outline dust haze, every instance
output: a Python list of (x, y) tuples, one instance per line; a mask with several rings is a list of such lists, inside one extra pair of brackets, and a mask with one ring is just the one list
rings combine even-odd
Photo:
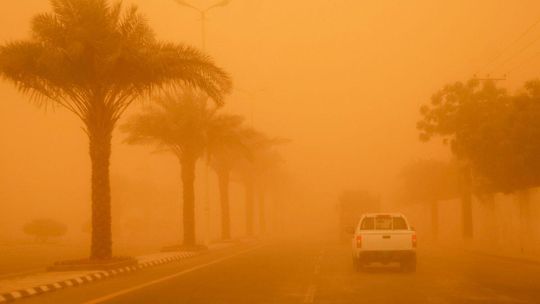
[[(229, 182), (230, 240), (249, 238), (260, 242), (311, 243), (347, 247), (341, 257), (336, 252), (333, 257), (350, 262), (350, 227), (356, 227), (363, 212), (395, 212), (404, 214), (418, 235), (419, 249), (431, 252), (442, 260), (455, 258), (440, 248), (540, 261), (540, 194), (537, 190), (540, 178), (508, 188), (489, 182), (489, 190), (475, 188), (482, 169), (503, 161), (474, 165), (482, 152), (457, 152), (452, 140), (459, 141), (459, 132), (438, 129), (434, 124), (422, 129), (422, 121), (427, 122), (422, 106), (438, 111), (431, 98), (450, 84), (477, 82), (476, 90), (491, 86), (506, 90), (507, 99), (520, 97), (528, 82), (540, 78), (540, 25), (536, 27), (540, 3), (532, 0), (508, 1), (450, 1), (236, 0), (206, 12), (205, 38), (201, 37), (201, 19), (198, 12), (173, 0), (123, 0), (123, 6), (137, 5), (158, 40), (192, 46), (210, 57), (231, 78), (231, 89), (224, 93), (220, 114), (241, 117), (243, 126), (257, 131), (271, 143), (264, 157), (275, 157), (274, 162), (256, 173), (232, 169)], [(57, 104), (33, 100), (29, 94), (23, 94), (0, 69), (0, 140), (0, 277), (48, 266), (56, 261), (88, 258), (92, 239), (92, 167), (85, 124), (78, 117)], [(112, 135), (110, 166), (110, 198), (112, 214), (112, 251), (114, 256), (134, 256), (160, 251), (165, 246), (175, 246), (185, 241), (185, 178), (182, 157), (163, 150), (163, 146), (154, 143), (132, 144), (124, 126), (155, 105), (157, 94), (139, 96), (117, 122)], [(195, 243), (206, 246), (223, 240), (220, 180), (205, 153), (196, 161), (194, 187)], [(32, 17), (52, 10), (50, 0), (0, 1), (0, 45), (32, 39)], [(49, 219), (63, 227), (65, 232), (42, 241), (24, 227), (39, 219)], [(463, 163), (472, 164), (473, 186), (463, 187)], [(189, 5), (206, 8), (220, 1), (190, 0)], [(249, 183), (253, 183), (254, 210), (249, 211)], [(253, 211), (253, 232), (245, 221)], [(538, 141), (533, 132), (523, 142)], [(264, 201), (265, 216), (261, 215), (260, 202)], [(249, 155), (241, 164), (250, 167)], [(429, 132), (429, 141), (422, 137), (422, 132)], [(519, 289), (518, 295), (532, 295)]]

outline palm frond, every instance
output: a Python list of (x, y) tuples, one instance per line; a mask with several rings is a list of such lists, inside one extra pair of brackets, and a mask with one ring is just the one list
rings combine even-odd
[(208, 130), (215, 118), (215, 110), (207, 106), (206, 97), (190, 89), (180, 92), (168, 92), (158, 97), (152, 105), (146, 107), (143, 112), (132, 117), (121, 128), (127, 135), (126, 142), (132, 144), (154, 145), (161, 149), (165, 148), (180, 157), (186, 152), (199, 158), (203, 153), (207, 140)]
[(112, 6), (108, 0), (51, 0), (52, 12), (37, 15), (32, 22), (32, 39), (26, 41), (10, 42), (0, 47), (0, 73), (2, 77), (11, 81), (18, 87), (20, 91), (27, 94), (40, 105), (53, 104), (61, 105), (77, 115), (86, 123), (91, 120), (86, 116), (96, 107), (105, 109), (113, 125), (130, 105), (136, 100), (167, 88), (181, 88), (190, 87), (204, 92), (219, 105), (223, 104), (224, 95), (230, 92), (232, 84), (229, 75), (216, 65), (211, 58), (197, 50), (187, 46), (162, 42), (158, 42), (147, 21), (135, 6), (123, 10), (121, 2), (115, 2)]

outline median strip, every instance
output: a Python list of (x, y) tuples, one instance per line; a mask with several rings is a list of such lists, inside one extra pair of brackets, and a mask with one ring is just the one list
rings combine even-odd
[[(55, 291), (62, 289), (90, 283), (119, 275), (146, 268), (173, 262), (182, 260), (202, 254), (203, 253), (185, 252), (177, 253), (163, 253), (157, 254), (158, 258), (151, 256), (142, 256), (137, 266), (128, 266), (106, 271), (94, 271), (74, 274), (73, 272), (58, 272), (42, 273), (20, 279), (6, 280), (0, 281), (0, 286), (13, 286), (13, 291), (5, 292), (0, 292), (0, 303), (6, 303), (33, 296)], [(20, 285), (19, 289), (14, 286)]]

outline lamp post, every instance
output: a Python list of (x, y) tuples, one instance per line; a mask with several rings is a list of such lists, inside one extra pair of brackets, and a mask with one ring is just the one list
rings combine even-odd
[[(208, 12), (215, 8), (223, 7), (229, 4), (232, 0), (223, 0), (216, 3), (208, 7), (204, 8), (200, 8), (191, 4), (184, 0), (175, 0), (175, 2), (182, 6), (192, 9), (196, 11), (200, 14), (201, 26), (201, 47), (203, 51), (206, 51), (206, 17)], [(205, 179), (205, 207), (206, 227), (205, 244), (208, 246), (210, 243), (210, 207), (209, 184), (209, 164), (210, 158), (208, 152), (206, 156)]]
[(179, 5), (192, 9), (196, 11), (200, 14), (201, 26), (201, 45), (203, 50), (206, 50), (206, 19), (207, 13), (213, 9), (226, 6), (227, 5), (232, 1), (230, 0), (223, 0), (217, 3), (205, 8), (200, 8), (191, 4), (188, 2), (184, 0), (175, 0)]

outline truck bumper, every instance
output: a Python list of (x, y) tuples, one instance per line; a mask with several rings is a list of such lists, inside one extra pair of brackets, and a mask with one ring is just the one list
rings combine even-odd
[(412, 250), (400, 250), (398, 251), (360, 251), (357, 253), (357, 257), (362, 263), (381, 262), (379, 263), (402, 262), (416, 262), (416, 251)]

